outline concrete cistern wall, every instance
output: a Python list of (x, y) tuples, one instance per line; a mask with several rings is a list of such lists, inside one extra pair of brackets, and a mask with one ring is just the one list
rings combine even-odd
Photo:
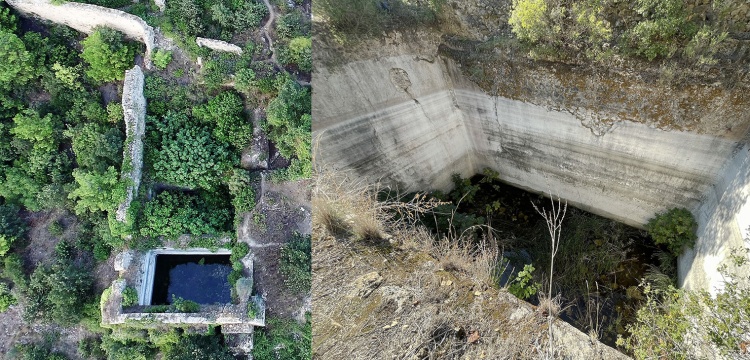
[(489, 167), (499, 172), (502, 179), (519, 187), (536, 192), (558, 194), (573, 205), (641, 228), (655, 213), (674, 207), (687, 207), (695, 214), (699, 224), (699, 239), (694, 249), (681, 257), (679, 263), (680, 285), (689, 288), (712, 289), (722, 281), (715, 267), (734, 246), (742, 246), (741, 221), (738, 216), (750, 193), (750, 165), (748, 161), (748, 148), (744, 142), (723, 137), (676, 131), (666, 131), (641, 123), (618, 121), (604, 132), (597, 131), (570, 112), (553, 110), (521, 101), (489, 95), (467, 80), (453, 61), (439, 56), (428, 58), (419, 53), (403, 52), (369, 60), (359, 60), (317, 69), (313, 97), (314, 137), (318, 144), (316, 157), (318, 162), (370, 180), (395, 184), (404, 190), (448, 189), (452, 172), (469, 176)]

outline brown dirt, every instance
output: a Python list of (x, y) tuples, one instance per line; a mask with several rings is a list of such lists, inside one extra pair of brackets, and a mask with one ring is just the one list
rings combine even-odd
[(286, 288), (278, 268), (280, 247), (291, 239), (294, 232), (310, 233), (310, 181), (289, 182), (280, 184), (274, 184), (269, 181), (263, 181), (258, 202), (254, 210), (244, 215), (242, 223), (238, 231), (240, 240), (249, 243), (254, 257), (254, 277), (256, 293), (265, 294), (268, 312), (267, 316), (293, 317), (303, 307), (306, 294), (291, 294)]
[[(51, 342), (53, 351), (58, 351), (63, 353), (71, 359), (79, 359), (77, 351), (77, 345), (80, 340), (93, 334), (81, 326), (63, 327), (53, 324), (46, 324), (37, 322), (27, 323), (22, 318), (25, 304), (21, 303), (0, 314), (0, 354), (7, 354), (16, 344), (39, 343)], [(25, 217), (31, 226), (28, 234), (29, 242), (21, 254), (28, 272), (41, 265), (49, 265), (53, 259), (56, 244), (62, 239), (73, 240), (76, 235), (76, 218), (68, 213), (60, 211), (43, 211), (29, 214)], [(96, 266), (94, 271), (96, 292), (100, 293), (116, 276), (112, 267), (113, 257), (111, 259)], [(62, 236), (58, 237), (49, 233), (48, 226), (55, 221), (60, 221), (64, 228)]]

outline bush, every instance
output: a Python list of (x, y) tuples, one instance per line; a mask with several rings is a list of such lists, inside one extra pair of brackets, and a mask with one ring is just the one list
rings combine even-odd
[(0, 58), (3, 59), (3, 65), (0, 69), (0, 93), (10, 90), (14, 87), (23, 85), (33, 77), (34, 71), (32, 60), (32, 54), (27, 51), (23, 41), (11, 32), (0, 30)]
[(87, 123), (75, 127), (65, 132), (66, 135), (72, 139), (72, 147), (76, 157), (76, 161), (81, 168), (89, 169), (98, 172), (105, 172), (109, 166), (118, 166), (122, 163), (123, 145), (123, 134), (119, 129), (92, 123)]
[(211, 127), (214, 138), (222, 142), (231, 144), (238, 149), (243, 149), (249, 145), (253, 136), (252, 126), (243, 116), (244, 105), (240, 96), (233, 92), (223, 92), (212, 98), (207, 104), (192, 109), (195, 118)]
[(0, 205), (0, 258), (2, 258), (10, 249), (13, 243), (19, 239), (25, 236), (28, 229), (26, 222), (21, 217), (19, 213), (20, 210), (17, 206), (5, 204), (7, 205)]
[(82, 319), (86, 302), (93, 297), (93, 278), (89, 269), (83, 268), (69, 262), (60, 262), (50, 267), (39, 266), (31, 276), (28, 289), (26, 293), (27, 302), (24, 317), (28, 319), (40, 319), (53, 322), (65, 326), (76, 324)]
[(162, 191), (152, 200), (146, 203), (140, 226), (141, 235), (147, 237), (156, 237), (163, 236), (169, 239), (174, 239), (183, 234), (200, 235), (218, 235), (228, 231), (231, 225), (231, 212), (225, 208), (225, 196), (207, 193), (202, 196), (168, 191)]
[(42, 118), (35, 110), (28, 109), (19, 113), (13, 118), (14, 126), (9, 132), (19, 138), (31, 142), (34, 148), (46, 152), (57, 150), (58, 144), (58, 138), (56, 135), (56, 123), (53, 118), (52, 114), (48, 114)]
[(602, 46), (611, 39), (612, 33), (611, 26), (604, 16), (604, 2), (598, 0), (588, 1), (574, 1), (564, 6), (560, 3), (547, 0), (514, 0), (510, 16), (508, 22), (513, 32), (521, 41), (533, 46), (530, 55), (536, 58), (548, 57), (553, 60), (583, 55), (589, 58), (599, 58), (605, 51)]
[(207, 127), (192, 122), (184, 114), (169, 112), (163, 119), (155, 121), (155, 127), (161, 135), (161, 141), (154, 153), (154, 160), (153, 167), (155, 171), (154, 176), (157, 180), (166, 182), (173, 185), (189, 188), (215, 189), (223, 174), (231, 169), (234, 158), (227, 145), (216, 141)]
[(97, 337), (89, 337), (79, 340), (78, 345), (78, 352), (81, 357), (85, 359), (92, 359), (101, 360), (106, 359), (106, 354), (101, 346), (102, 342), (101, 338)]
[(124, 307), (128, 307), (136, 305), (138, 305), (138, 294), (136, 289), (132, 287), (128, 286), (129, 287), (126, 287), (122, 294), (122, 306)]
[(232, 198), (232, 204), (234, 208), (235, 216), (235, 220), (239, 220), (243, 214), (253, 210), (256, 204), (255, 190), (253, 186), (254, 179), (249, 171), (235, 168), (232, 173), (227, 182), (228, 187)]
[(134, 52), (132, 48), (123, 43), (123, 38), (122, 34), (114, 30), (107, 28), (98, 28), (85, 39), (81, 43), (83, 47), (83, 51), (81, 57), (89, 64), (89, 68), (85, 73), (97, 82), (106, 82), (124, 79), (124, 72), (132, 66), (134, 58)]
[(64, 354), (52, 351), (48, 345), (28, 344), (23, 344), (19, 345), (16, 345), (11, 352), (14, 354), (13, 359), (24, 360), (66, 360), (68, 359)]
[(652, 60), (658, 57), (670, 57), (678, 51), (684, 41), (691, 39), (697, 31), (696, 25), (689, 21), (684, 2), (680, 0), (637, 0), (635, 6), (636, 10), (643, 18), (623, 35), (625, 44), (633, 50), (636, 54)]
[(311, 287), (311, 235), (302, 235), (295, 233), (293, 237), (288, 243), (281, 247), (280, 252), (279, 268), (285, 284), (291, 290), (297, 292), (309, 292)]
[(312, 38), (306, 37), (298, 37), (290, 40), (289, 46), (290, 58), (291, 62), (297, 64), (300, 70), (307, 72), (312, 71), (311, 39)]
[(191, 360), (200, 359), (223, 360), (233, 360), (234, 357), (226, 346), (220, 342), (219, 338), (215, 336), (209, 336), (192, 334), (184, 336), (180, 339), (178, 343), (168, 348), (164, 353), (164, 360)]
[(194, 301), (188, 300), (173, 295), (172, 305), (176, 312), (183, 313), (195, 313), (200, 312), (200, 305)]
[(658, 214), (654, 218), (650, 219), (646, 226), (649, 234), (656, 244), (665, 244), (671, 253), (676, 256), (680, 255), (686, 246), (692, 249), (697, 238), (695, 232), (697, 228), (697, 224), (692, 214), (686, 208), (674, 208), (668, 211)]
[(305, 324), (301, 325), (294, 320), (285, 320), (277, 318), (270, 319), (265, 327), (255, 332), (254, 337), (254, 344), (252, 352), (253, 358), (259, 360), (274, 360), (278, 359), (293, 360), (308, 360), (312, 358), (312, 329), (309, 312), (306, 316), (307, 320)]
[(166, 69), (166, 68), (172, 60), (172, 51), (157, 49), (153, 55), (153, 62), (156, 67), (160, 69)]
[(68, 198), (76, 200), (75, 212), (80, 215), (86, 212), (107, 211), (113, 211), (124, 200), (126, 192), (125, 184), (120, 180), (119, 173), (112, 165), (104, 173), (75, 169), (73, 175), (78, 187), (69, 194)]
[(26, 288), (28, 284), (28, 280), (25, 273), (23, 266), (23, 262), (21, 258), (16, 254), (9, 254), (4, 260), (4, 266), (3, 275), (9, 279), (18, 287), (22, 289)]
[(0, 282), (0, 313), (4, 312), (11, 306), (17, 304), (17, 300), (10, 292), (10, 290), (7, 284)]
[(307, 168), (311, 160), (311, 100), (309, 90), (302, 87), (289, 77), (279, 86), (279, 95), (269, 103), (267, 110), (267, 130), (269, 138), (275, 143), (281, 155), (289, 159), (296, 157), (301, 162), (300, 167)]

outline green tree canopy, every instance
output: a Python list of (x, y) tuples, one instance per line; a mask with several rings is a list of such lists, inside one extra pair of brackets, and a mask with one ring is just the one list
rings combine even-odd
[(215, 138), (220, 141), (231, 144), (239, 149), (243, 149), (250, 144), (252, 137), (252, 127), (250, 123), (244, 119), (242, 112), (244, 108), (243, 102), (239, 95), (233, 92), (223, 92), (212, 98), (207, 104), (192, 109), (195, 118), (205, 123), (210, 124), (213, 129), (212, 133)]
[(86, 74), (96, 81), (102, 82), (106, 82), (124, 79), (124, 72), (133, 64), (134, 56), (134, 52), (132, 48), (123, 43), (123, 38), (122, 34), (114, 30), (107, 28), (99, 28), (82, 41), (83, 49), (82, 57), (89, 65)]
[(28, 80), (32, 78), (34, 71), (32, 61), (32, 54), (28, 52), (22, 40), (12, 32), (0, 30), (0, 59), (2, 59), (2, 66), (0, 66), (0, 91), (5, 91), (9, 90), (13, 87), (25, 84)]
[(77, 169), (72, 172), (78, 187), (70, 193), (68, 197), (77, 201), (75, 208), (76, 214), (84, 214), (85, 212), (106, 211), (112, 211), (122, 202), (125, 196), (125, 186), (119, 179), (119, 172), (111, 165), (105, 172), (101, 173)]
[(109, 166), (116, 166), (122, 163), (123, 135), (119, 129), (92, 123), (87, 123), (66, 131), (66, 136), (72, 137), (72, 146), (79, 167), (93, 170), (97, 172), (105, 172)]
[(48, 151), (52, 151), (57, 149), (58, 144), (56, 136), (55, 125), (52, 114), (48, 114), (42, 118), (36, 110), (27, 109), (17, 114), (13, 119), (15, 126), (9, 131), (18, 138), (29, 141), (33, 144), (34, 148)]

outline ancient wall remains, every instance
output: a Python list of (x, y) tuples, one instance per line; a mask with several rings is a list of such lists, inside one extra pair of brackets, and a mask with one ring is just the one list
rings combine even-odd
[(116, 219), (121, 222), (126, 222), (129, 207), (137, 195), (141, 183), (143, 160), (143, 138), (145, 131), (146, 100), (143, 93), (144, 83), (144, 75), (140, 67), (136, 65), (125, 73), (122, 103), (126, 128), (126, 139), (123, 156), (122, 177), (130, 182), (124, 202), (117, 207)]

